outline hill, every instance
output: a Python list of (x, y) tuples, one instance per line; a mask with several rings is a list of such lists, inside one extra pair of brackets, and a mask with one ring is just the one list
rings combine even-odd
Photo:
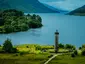
[(53, 10), (52, 10), (45, 6), (37, 0), (0, 0), (0, 10), (9, 9), (15, 9), (23, 11), (26, 13), (49, 13), (58, 12)]
[(68, 12), (68, 11), (60, 9), (61, 8), (54, 8), (54, 7), (44, 3), (45, 6), (55, 11), (57, 11), (61, 13)]
[(69, 14), (72, 15), (78, 15), (85, 16), (85, 5), (75, 10), (70, 12)]

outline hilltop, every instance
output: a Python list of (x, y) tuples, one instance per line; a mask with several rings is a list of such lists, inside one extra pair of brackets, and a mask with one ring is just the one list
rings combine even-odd
[(85, 5), (77, 9), (70, 12), (69, 14), (72, 15), (78, 15), (85, 16)]
[(37, 0), (0, 0), (0, 10), (7, 9), (15, 9), (20, 10), (26, 13), (50, 13), (57, 12), (59, 11), (54, 11), (54, 10), (47, 8), (49, 7), (43, 6), (45, 5), (41, 3)]

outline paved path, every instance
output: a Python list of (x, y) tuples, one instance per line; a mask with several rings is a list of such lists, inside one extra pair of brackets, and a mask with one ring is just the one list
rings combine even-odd
[(48, 58), (50, 59), (43, 64), (47, 64), (53, 59), (57, 56), (59, 55), (63, 55), (61, 54), (55, 54), (50, 58)]

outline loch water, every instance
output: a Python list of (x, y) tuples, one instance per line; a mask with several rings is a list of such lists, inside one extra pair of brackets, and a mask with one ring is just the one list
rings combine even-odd
[(12, 40), (13, 44), (18, 44), (16, 45), (21, 44), (34, 44), (49, 45), (54, 45), (55, 41), (55, 36), (54, 32), (57, 30), (58, 30), (60, 34), (59, 35), (59, 43), (68, 44), (72, 44), (78, 47), (82, 45), (83, 44), (85, 44), (85, 16), (73, 16), (61, 14), (55, 13), (35, 13), (41, 16), (42, 18), (43, 27), (41, 28), (35, 29), (31, 29), (27, 31), (23, 32), (20, 32), (8, 34), (0, 34), (0, 43), (1, 45), (4, 41), (5, 40), (8, 38), (10, 38)]

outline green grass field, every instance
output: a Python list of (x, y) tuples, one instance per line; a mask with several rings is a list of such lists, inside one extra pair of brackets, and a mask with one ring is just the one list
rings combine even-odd
[[(17, 45), (13, 47), (16, 48), (17, 48), (18, 52), (16, 53), (0, 53), (0, 64), (44, 64), (50, 57), (51, 56), (54, 54), (54, 50), (53, 46), (45, 45), (31, 44), (23, 44), (21, 45)], [(69, 52), (69, 49), (65, 49), (59, 48), (59, 53), (57, 54), (62, 53), (64, 53), (62, 55), (58, 56), (48, 63), (49, 64), (85, 64), (85, 57), (81, 55), (81, 50), (78, 50), (78, 55), (77, 56), (73, 58), (71, 57), (71, 53), (72, 53), (74, 52)], [(47, 51), (42, 51), (42, 49), (45, 49)], [(2, 50), (2, 46), (1, 45), (0, 50)], [(36, 49), (37, 46), (39, 49)]]
[[(50, 54), (46, 53), (40, 54), (24, 54), (20, 55), (19, 53), (13, 54), (8, 54), (4, 53), (6, 54), (0, 54), (0, 64), (44, 64), (44, 62), (46, 62), (49, 58)], [(81, 56), (79, 55), (73, 58), (73, 56), (72, 58), (70, 54), (64, 54), (59, 56), (58, 56), (48, 63), (49, 64), (85, 64), (85, 56)]]
[(63, 54), (65, 55), (58, 56), (48, 63), (49, 64), (85, 64), (85, 56), (79, 56), (72, 58), (70, 54)]
[(0, 54), (0, 64), (44, 64), (45, 61), (48, 60), (48, 56), (51, 54), (22, 54), (24, 55), (16, 54)]

